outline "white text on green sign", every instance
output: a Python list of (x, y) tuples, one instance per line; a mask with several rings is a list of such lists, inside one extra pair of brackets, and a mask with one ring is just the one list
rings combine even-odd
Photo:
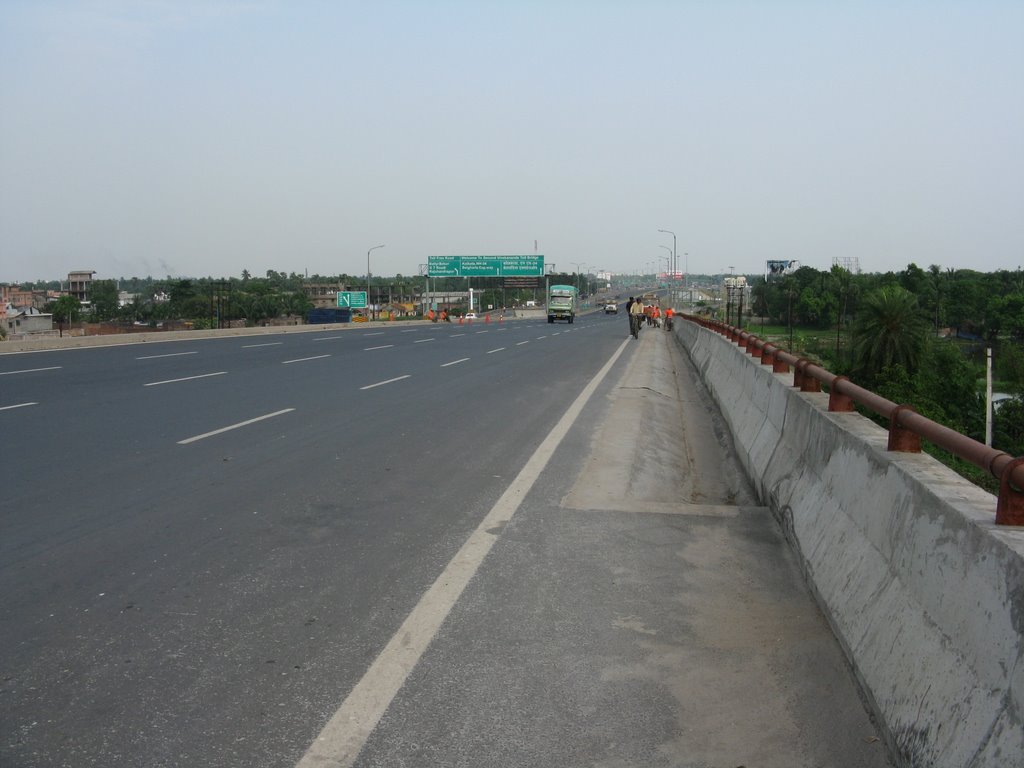
[(365, 308), (367, 305), (366, 300), (368, 294), (364, 291), (358, 291), (354, 292), (346, 291), (339, 291), (337, 294), (337, 307), (360, 308)]
[(502, 255), (498, 256), (428, 256), (428, 275), (432, 277), (504, 277), (521, 276), (525, 277), (542, 276), (544, 271), (544, 255)]

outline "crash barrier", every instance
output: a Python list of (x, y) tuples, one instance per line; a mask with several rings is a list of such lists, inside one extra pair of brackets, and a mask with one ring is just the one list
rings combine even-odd
[(992, 448), (918, 414), (910, 404), (897, 404), (855, 384), (845, 376), (838, 376), (805, 358), (800, 358), (746, 331), (704, 318), (686, 317), (693, 321), (732, 340), (753, 357), (759, 357), (761, 365), (771, 365), (774, 372), (788, 372), (792, 367), (794, 374), (793, 386), (804, 392), (821, 392), (823, 384), (829, 391), (828, 411), (853, 411), (856, 403), (888, 420), (888, 451), (920, 452), (923, 438), (988, 472), (1001, 482), (996, 507), (996, 524), (1024, 526), (1024, 457), (1016, 457)]
[[(1024, 661), (1024, 528), (996, 525), (991, 515), (992, 495), (970, 483), (925, 453), (908, 452), (905, 430), (932, 441), (932, 431), (911, 410), (865, 396), (864, 390), (741, 332), (677, 319), (675, 337), (687, 352), (729, 424), (736, 451), (764, 503), (776, 517), (797, 552), (809, 584), (846, 654), (899, 765), (935, 768), (989, 768), (1024, 765)], [(890, 432), (849, 408), (844, 397), (891, 414)], [(1001, 470), (1020, 488), (1012, 460)], [(800, 378), (791, 381), (782, 364), (796, 368)], [(827, 384), (833, 393), (820, 393), (812, 382)]]

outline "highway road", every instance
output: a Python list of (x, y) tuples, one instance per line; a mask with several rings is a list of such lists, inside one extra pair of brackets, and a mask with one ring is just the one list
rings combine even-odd
[[(648, 643), (657, 635), (694, 640), (687, 616), (720, 603), (691, 567), (721, 554), (736, 579), (774, 584), (776, 620), (729, 617), (776, 638), (750, 653), (784, 679), (756, 683), (786, 716), (755, 695), (757, 713), (742, 703), (742, 664), (714, 689), (736, 700), (737, 712), (771, 741), (794, 743), (758, 765), (887, 765), (849, 674), (778, 533), (741, 478), (706, 395), (687, 397), (692, 444), (675, 444), (662, 400), (677, 407), (676, 363), (667, 357), (665, 333), (627, 340), (626, 317), (594, 314), (567, 325), (533, 321), (369, 327), (0, 355), (0, 432), (4, 437), (0, 567), (0, 766), (630, 765), (735, 765), (766, 748), (735, 723), (711, 745), (694, 746), (684, 732), (706, 728), (708, 687), (695, 678), (697, 710), (680, 715), (684, 692), (663, 676), (687, 677), (708, 666), (696, 658), (652, 659)], [(793, 683), (785, 676), (805, 666), (813, 645), (814, 680)], [(743, 541), (740, 559), (723, 556), (723, 530)], [(665, 448), (646, 458), (629, 448), (646, 437)], [(631, 366), (646, 366), (629, 389), (621, 385)], [(684, 555), (681, 537), (708, 544)], [(659, 513), (637, 525), (633, 511)], [(696, 756), (684, 764), (673, 749)]]
[(321, 714), (353, 683), (585, 384), (623, 340), (611, 317), (571, 325), (524, 322), (379, 328), (121, 346), (0, 357), (0, 424), (6, 447), (0, 540), (3, 670), (0, 764), (37, 765), (271, 765), (273, 756), (301, 753), (315, 735)]

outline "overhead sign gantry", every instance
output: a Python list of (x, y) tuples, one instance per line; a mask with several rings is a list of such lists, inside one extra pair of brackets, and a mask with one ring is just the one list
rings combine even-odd
[(428, 256), (428, 277), (539, 277), (544, 275), (544, 255), (500, 255), (498, 256)]

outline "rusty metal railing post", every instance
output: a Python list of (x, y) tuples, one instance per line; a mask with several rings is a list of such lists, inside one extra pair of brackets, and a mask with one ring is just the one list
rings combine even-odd
[[(807, 367), (813, 363), (806, 358), (800, 358), (795, 366), (799, 374), (799, 386), (801, 392), (821, 392), (821, 383), (807, 372)], [(797, 380), (795, 376), (795, 386)]]
[(831, 383), (829, 394), (829, 402), (828, 411), (844, 412), (855, 411), (854, 402), (850, 396), (841, 392), (841, 382), (850, 381), (847, 376), (837, 376)]
[(779, 354), (782, 350), (777, 348), (772, 351), (773, 367), (773, 373), (788, 373), (790, 369), (789, 365)]
[(1018, 457), (1012, 461), (1004, 468), (1000, 480), (1000, 488), (997, 502), (996, 525), (1003, 525), (1024, 526), (1024, 488), (1014, 486), (1011, 476), (1017, 467), (1024, 467), (1024, 457)]
[(911, 405), (902, 404), (895, 407), (890, 414), (890, 421), (887, 450), (897, 452), (921, 453), (920, 436), (899, 424), (899, 413), (906, 411), (917, 413)]

